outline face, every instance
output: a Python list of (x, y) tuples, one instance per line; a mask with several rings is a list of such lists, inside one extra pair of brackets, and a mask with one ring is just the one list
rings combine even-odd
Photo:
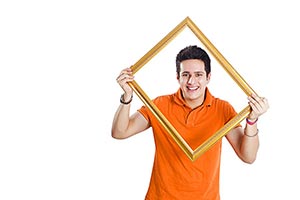
[(187, 104), (191, 106), (193, 108), (198, 106), (202, 104), (204, 100), (205, 96), (205, 91), (206, 87), (209, 82), (210, 78), (210, 74), (206, 74), (204, 62), (202, 60), (194, 59), (189, 59), (191, 60), (186, 60), (182, 62), (181, 61), (180, 71), (178, 79), (183, 96)]

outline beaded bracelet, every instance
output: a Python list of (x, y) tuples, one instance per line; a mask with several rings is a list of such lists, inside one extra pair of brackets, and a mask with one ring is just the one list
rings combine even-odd
[(252, 125), (254, 125), (258, 120), (258, 119), (257, 117), (255, 121), (250, 121), (247, 117), (246, 120), (247, 124)]
[(127, 105), (127, 104), (131, 103), (131, 102), (133, 98), (133, 94), (131, 97), (129, 101), (125, 102), (124, 99), (124, 94), (122, 94), (120, 98), (120, 103)]

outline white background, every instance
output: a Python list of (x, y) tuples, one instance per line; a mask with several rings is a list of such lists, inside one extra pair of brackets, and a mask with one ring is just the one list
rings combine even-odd
[[(221, 173), (221, 195), (223, 200), (272, 199), (300, 199), (299, 188), (299, 161), (298, 98), (299, 77), (297, 73), (299, 66), (299, 13), (297, 1), (262, 1), (258, 0), (245, 2), (231, 0), (227, 1), (140, 1), (134, 0), (120, 1), (69, 1), (65, 0), (43, 1), (10, 1), (0, 2), (0, 200), (21, 199), (62, 199), (117, 200), (122, 199), (139, 200), (143, 199), (147, 190), (152, 167), (154, 148), (152, 135), (150, 130), (126, 140), (113, 140), (110, 132), (113, 116), (119, 104), (119, 98), (122, 92), (115, 80), (121, 70), (132, 65), (186, 17), (190, 17), (224, 56), (247, 81), (257, 93), (268, 98), (270, 105), (269, 111), (259, 119), (259, 124), (261, 144), (257, 161), (253, 165), (242, 164), (224, 139)], [(179, 49), (166, 47), (165, 51), (147, 65), (152, 66), (145, 76), (137, 74), (137, 78), (145, 91), (153, 95), (175, 91), (177, 87), (175, 77), (175, 55)], [(235, 84), (230, 83), (220, 66), (213, 62), (211, 86), (214, 95), (227, 99), (239, 110), (248, 103), (246, 97)], [(135, 96), (133, 101), (132, 112), (142, 104), (139, 99)]]

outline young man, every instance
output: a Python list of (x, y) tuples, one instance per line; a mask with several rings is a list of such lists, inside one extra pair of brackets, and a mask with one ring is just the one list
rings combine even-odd
[[(115, 114), (112, 126), (112, 137), (119, 139), (127, 138), (152, 127), (155, 141), (156, 148), (153, 169), (149, 188), (145, 198), (147, 200), (216, 200), (220, 200), (219, 189), (219, 178), (221, 146), (222, 141), (220, 140), (194, 162), (190, 160), (171, 137), (164, 129), (149, 110), (144, 105), (136, 112), (130, 116), (130, 103), (132, 99), (133, 92), (128, 83), (134, 79), (130, 68), (125, 68), (116, 79), (118, 83), (125, 92), (120, 98), (121, 103)], [(169, 120), (193, 150), (197, 147), (210, 136), (222, 127), (237, 114), (233, 107), (227, 102), (213, 96), (207, 87), (210, 80), (211, 74), (210, 58), (204, 50), (196, 46), (188, 46), (180, 51), (176, 58), (176, 63), (177, 79), (180, 87), (176, 93), (155, 98), (153, 102), (159, 109)], [(249, 103), (252, 109), (246, 120), (247, 122), (245, 128), (238, 126), (231, 130), (226, 136), (227, 139), (240, 159), (247, 163), (252, 163), (255, 161), (259, 145), (257, 122), (259, 116), (266, 112), (269, 107), (267, 99), (253, 95), (248, 97)]]

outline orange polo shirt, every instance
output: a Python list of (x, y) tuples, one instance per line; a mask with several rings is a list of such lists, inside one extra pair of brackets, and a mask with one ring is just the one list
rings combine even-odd
[[(221, 139), (212, 147), (193, 162), (186, 155), (169, 134), (160, 124), (152, 113), (144, 105), (138, 110), (149, 122), (152, 128), (156, 147), (155, 155), (150, 183), (145, 200), (220, 200), (219, 189), (219, 177), (221, 149)], [(199, 107), (192, 109), (183, 101), (180, 89), (175, 93), (170, 95), (160, 96), (153, 100), (154, 103), (174, 127), (181, 135), (193, 150), (222, 127), (232, 118), (237, 114), (233, 107), (226, 101), (213, 97), (207, 88), (205, 102)]]

